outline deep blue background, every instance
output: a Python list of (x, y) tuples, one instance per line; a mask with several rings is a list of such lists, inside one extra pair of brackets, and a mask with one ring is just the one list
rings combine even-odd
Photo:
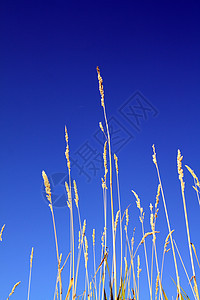
[[(31, 292), (31, 299), (52, 299), (56, 280), (56, 256), (51, 215), (43, 194), (41, 171), (44, 169), (50, 177), (58, 173), (66, 173), (64, 128), (66, 124), (69, 134), (70, 152), (72, 159), (78, 157), (76, 151), (82, 149), (87, 140), (99, 154), (103, 149), (94, 137), (99, 128), (98, 123), (103, 120), (95, 66), (99, 65), (104, 80), (105, 100), (108, 115), (122, 124), (132, 137), (119, 151), (120, 182), (123, 212), (130, 203), (130, 234), (136, 225), (136, 242), (140, 241), (141, 233), (135, 201), (130, 189), (133, 189), (139, 194), (146, 213), (146, 231), (150, 230), (148, 208), (150, 202), (154, 203), (158, 183), (154, 166), (152, 162), (152, 143), (156, 145), (158, 160), (164, 185), (172, 228), (176, 228), (174, 237), (182, 252), (190, 277), (192, 276), (188, 253), (182, 204), (176, 166), (177, 149), (180, 148), (184, 157), (184, 163), (190, 165), (198, 175), (200, 171), (199, 159), (200, 147), (199, 139), (200, 79), (200, 40), (199, 1), (193, 1), (20, 1), (1, 1), (0, 8), (0, 131), (1, 148), (0, 163), (1, 168), (0, 177), (0, 225), (6, 224), (0, 248), (0, 290), (2, 299), (7, 297), (15, 282), (22, 280), (14, 295), (15, 300), (26, 298), (28, 285), (29, 259), (31, 247), (35, 246)], [(92, 246), (91, 238), (93, 226), (97, 232), (97, 244), (100, 244), (100, 239), (103, 228), (103, 204), (101, 186), (102, 169), (95, 174), (90, 170), (90, 182), (74, 167), (71, 174), (77, 181), (82, 219), (87, 218), (87, 229), (90, 251)], [(155, 117), (150, 111), (146, 119), (140, 118), (140, 132), (119, 113), (120, 107), (137, 91), (150, 103), (158, 113)], [(58, 231), (60, 250), (65, 258), (69, 251), (69, 212), (62, 199), (55, 206), (56, 222)], [(199, 221), (199, 206), (192, 188), (193, 180), (184, 168), (187, 181), (186, 190), (191, 229), (192, 240), (198, 251)], [(171, 256), (168, 252), (163, 284), (171, 300), (172, 293), (175, 299), (176, 289), (169, 276), (175, 277)], [(161, 201), (157, 227), (161, 232), (157, 241), (160, 246), (160, 260), (167, 229)], [(141, 250), (141, 279), (147, 291), (147, 284), (144, 258)], [(67, 267), (63, 274), (65, 279), (63, 283), (65, 296), (68, 284)], [(64, 192), (61, 182), (55, 188), (55, 193), (61, 196)], [(182, 284), (185, 290), (190, 293), (187, 281), (183, 275)], [(141, 287), (141, 300), (146, 292)], [(97, 247), (97, 261), (100, 262), (99, 252)], [(75, 214), (76, 229), (78, 228), (77, 215)], [(117, 210), (117, 201), (115, 197), (115, 213)], [(110, 255), (113, 250), (110, 243)], [(89, 257), (92, 262), (92, 252)]]

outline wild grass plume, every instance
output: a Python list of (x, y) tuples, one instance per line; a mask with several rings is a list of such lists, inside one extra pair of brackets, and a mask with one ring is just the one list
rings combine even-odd
[[(92, 237), (93, 259), (93, 270), (88, 270), (88, 260), (91, 259), (88, 252), (89, 246), (89, 242), (86, 233), (86, 219), (82, 223), (79, 207), (79, 198), (77, 185), (75, 179), (73, 182), (74, 189), (72, 191), (71, 182), (71, 171), (70, 158), (69, 139), (67, 130), (65, 126), (66, 153), (65, 151), (69, 180), (65, 184), (68, 197), (67, 204), (70, 211), (70, 246), (69, 285), (65, 299), (69, 298), (71, 293), (72, 300), (80, 297), (79, 295), (84, 299), (105, 300), (109, 298), (112, 300), (131, 299), (140, 299), (140, 290), (147, 288), (140, 285), (140, 278), (142, 274), (141, 259), (139, 252), (142, 245), (143, 247), (149, 294), (149, 299), (167, 299), (167, 292), (163, 288), (164, 284), (163, 282), (165, 254), (171, 251), (173, 257), (177, 291), (175, 298), (182, 300), (186, 295), (180, 284), (180, 278), (177, 261), (177, 253), (182, 262), (182, 258), (179, 251), (175, 251), (175, 243), (173, 235), (174, 231), (171, 227), (168, 209), (158, 164), (155, 147), (153, 144), (153, 162), (156, 168), (158, 180), (158, 185), (154, 207), (150, 202), (150, 216), (149, 221), (150, 231), (146, 230), (145, 217), (145, 213), (138, 195), (133, 189), (132, 191), (136, 200), (136, 206), (139, 211), (139, 219), (142, 231), (142, 236), (140, 241), (136, 246), (134, 237), (135, 229), (133, 231), (133, 236), (130, 238), (128, 229), (130, 217), (128, 207), (122, 212), (123, 203), (121, 203), (119, 172), (119, 162), (116, 154), (112, 155), (112, 146), (108, 120), (107, 119), (103, 82), (99, 67), (97, 67), (97, 73), (101, 103), (104, 119), (105, 129), (102, 122), (99, 122), (99, 126), (106, 141), (104, 145), (102, 158), (104, 166), (104, 174), (102, 178), (104, 217), (103, 233), (101, 239), (101, 256), (97, 264), (95, 228), (93, 230)], [(183, 180), (182, 157), (178, 149), (177, 163), (178, 167), (178, 174), (181, 184), (181, 188), (186, 224), (190, 257), (191, 260), (193, 288), (191, 284), (191, 280), (188, 281), (195, 299), (199, 300), (198, 288), (192, 251), (192, 247), (197, 259), (196, 251), (192, 244), (190, 238), (189, 226), (184, 192), (185, 184)], [(156, 235), (160, 233), (156, 228), (156, 221), (158, 217), (160, 197), (162, 199), (168, 228), (168, 234), (164, 241), (162, 258), (160, 258), (157, 251), (157, 240)], [(53, 210), (51, 199), (51, 190), (46, 174), (42, 172), (47, 196), (52, 213), (58, 263), (58, 274), (60, 285), (60, 299), (62, 299), (62, 287), (59, 256)], [(83, 261), (85, 268), (85, 289), (81, 294), (77, 294), (80, 275), (79, 270), (82, 253), (83, 251)], [(115, 165), (118, 205), (116, 205), (116, 200), (113, 195), (113, 165)], [(79, 230), (74, 229), (74, 213), (72, 192), (74, 192), (74, 201), (78, 214)], [(200, 186), (198, 178), (194, 172), (190, 167), (186, 166), (193, 177), (195, 185), (194, 187), (198, 195)], [(75, 269), (75, 232), (79, 236), (78, 241), (78, 255)], [(109, 226), (112, 231), (112, 244), (108, 239), (107, 232)], [(110, 205), (111, 213), (111, 220), (108, 219), (107, 205)], [(119, 244), (120, 254), (117, 261), (116, 250)], [(117, 232), (119, 229), (119, 240), (117, 240)], [(151, 247), (149, 249), (150, 237), (152, 237), (151, 242)]]
[[(98, 123), (105, 141), (102, 151), (102, 160), (104, 171), (99, 182), (102, 188), (102, 198), (104, 216), (102, 222), (102, 230), (100, 238), (96, 233), (96, 228), (93, 228), (92, 234), (87, 234), (87, 225), (89, 221), (83, 218), (79, 209), (79, 202), (84, 201), (79, 194), (77, 182), (72, 179), (73, 168), (70, 161), (69, 135), (65, 126), (65, 139), (66, 145), (65, 154), (68, 179), (65, 183), (67, 198), (66, 208), (69, 214), (70, 222), (70, 238), (68, 242), (67, 257), (62, 263), (63, 254), (59, 250), (58, 236), (56, 224), (50, 183), (46, 173), (42, 170), (42, 175), (47, 199), (50, 210), (55, 244), (55, 258), (57, 262), (55, 285), (52, 289), (52, 299), (66, 300), (70, 299), (95, 300), (123, 300), (127, 299), (136, 300), (143, 299), (145, 293), (145, 299), (166, 300), (169, 287), (165, 285), (165, 267), (166, 255), (171, 255), (173, 263), (169, 268), (175, 285), (174, 299), (189, 299), (184, 289), (189, 289), (193, 298), (199, 300), (198, 281), (196, 269), (200, 267), (198, 256), (195, 246), (197, 241), (192, 243), (190, 230), (182, 162), (183, 158), (179, 149), (177, 156), (177, 173), (180, 183), (180, 192), (182, 196), (190, 262), (192, 272), (187, 269), (175, 240), (174, 229), (170, 221), (170, 212), (167, 207), (168, 203), (165, 194), (157, 157), (155, 145), (152, 146), (152, 156), (153, 162), (152, 166), (156, 168), (157, 184), (157, 189), (154, 200), (150, 203), (148, 212), (145, 211), (142, 197), (140, 200), (140, 192), (132, 190), (132, 199), (138, 212), (137, 220), (139, 225), (136, 231), (142, 230), (140, 238), (135, 239), (135, 229), (130, 225), (133, 217), (130, 213), (129, 206), (125, 207), (121, 196), (120, 185), (120, 160), (112, 151), (112, 139), (106, 111), (103, 81), (99, 67), (97, 67), (97, 74), (100, 96), (100, 102), (103, 113), (103, 120)], [(160, 212), (159, 207), (162, 202), (167, 226), (167, 233), (163, 241), (157, 237), (161, 235), (157, 222)], [(192, 176), (194, 181), (194, 187), (199, 202), (200, 183), (198, 177), (190, 167), (186, 165), (186, 168)], [(28, 293), (27, 300), (31, 299), (31, 282), (35, 280), (32, 276), (33, 252), (32, 247), (30, 258)], [(7, 299), (12, 296), (20, 282), (17, 282), (13, 287)], [(188, 285), (183, 287), (180, 275), (186, 277)], [(63, 279), (63, 268), (67, 269), (67, 281)], [(0, 241), (2, 241), (2, 236), (5, 226), (3, 225), (0, 232)], [(80, 282), (84, 287), (82, 291), (79, 287)], [(161, 256), (157, 248), (162, 249)], [(78, 229), (74, 225), (78, 223)], [(114, 185), (117, 190), (114, 192)], [(179, 263), (182, 267), (180, 271)]]

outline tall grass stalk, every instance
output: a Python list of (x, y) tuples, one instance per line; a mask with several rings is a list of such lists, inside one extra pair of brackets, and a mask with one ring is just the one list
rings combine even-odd
[(113, 246), (113, 252), (114, 270), (114, 283), (115, 299), (117, 299), (117, 285), (116, 266), (116, 250), (114, 232), (114, 215), (113, 196), (112, 175), (112, 166), (111, 147), (111, 142), (110, 135), (107, 118), (104, 100), (104, 99), (103, 80), (100, 74), (100, 71), (98, 66), (97, 69), (99, 83), (99, 87), (101, 98), (101, 104), (103, 108), (104, 117), (106, 125), (107, 137), (108, 141), (109, 153), (109, 165), (110, 183), (110, 192), (111, 206), (112, 224), (112, 228)]
[(196, 192), (199, 205), (200, 205), (200, 201), (199, 192), (198, 188), (200, 188), (200, 183), (198, 178), (192, 169), (187, 165), (184, 166), (186, 167), (193, 177), (195, 186), (192, 187), (194, 188)]
[(20, 280), (19, 282), (18, 282), (13, 286), (12, 290), (7, 299), (8, 300), (9, 300), (10, 296), (13, 295), (14, 292), (16, 288), (21, 282)]
[(183, 175), (182, 162), (183, 156), (181, 156), (181, 154), (180, 150), (178, 150), (177, 159), (177, 165), (178, 169), (179, 179), (181, 183), (181, 190), (183, 202), (185, 218), (186, 226), (188, 241), (189, 250), (191, 262), (192, 270), (193, 274), (194, 288), (195, 293), (198, 300), (199, 300), (199, 296), (197, 284), (196, 279), (196, 277), (194, 265), (192, 251), (190, 234), (189, 227), (187, 212), (186, 206), (185, 193), (184, 194), (185, 187), (185, 183), (183, 180)]
[[(159, 283), (161, 299), (163, 300), (162, 291), (162, 287), (160, 275), (160, 272), (158, 264), (158, 260), (156, 244), (156, 234), (155, 227), (157, 215), (158, 210), (155, 211), (155, 214), (153, 214), (153, 206), (150, 202), (150, 223), (153, 236), (153, 252), (151, 253), (155, 253), (155, 258), (157, 271), (157, 275)], [(160, 188), (160, 185), (159, 186)]]
[(178, 254), (184, 270), (187, 278), (188, 280), (188, 282), (190, 286), (195, 299), (197, 299), (196, 295), (192, 286), (191, 281), (190, 279), (184, 263), (181, 256), (180, 252), (176, 244), (175, 240), (174, 239), (174, 243)]
[(163, 300), (162, 290), (162, 286), (160, 274), (158, 263), (158, 260), (156, 247), (155, 238), (156, 240), (155, 233), (154, 231), (153, 236), (153, 242), (155, 254), (156, 266), (157, 270), (158, 282), (159, 280), (160, 294), (162, 300)]
[(52, 218), (54, 231), (55, 242), (56, 246), (56, 250), (58, 266), (59, 285), (60, 289), (59, 292), (60, 300), (62, 300), (62, 285), (61, 276), (60, 263), (60, 259), (58, 247), (57, 235), (55, 221), (53, 208), (51, 196), (51, 190), (49, 181), (47, 176), (45, 172), (43, 171), (42, 170), (42, 174), (46, 191), (46, 195), (49, 202), (49, 206), (51, 211)]
[[(134, 261), (133, 262), (134, 257), (133, 257), (131, 249), (129, 240), (127, 231), (128, 223), (128, 215), (127, 210), (129, 209), (126, 209), (126, 224), (124, 230), (125, 228), (126, 238), (126, 243), (128, 247), (128, 250), (130, 255), (131, 263), (130, 261), (132, 268), (132, 272), (134, 288), (137, 298), (137, 299), (139, 298), (139, 294), (136, 278), (135, 272)], [(127, 255), (125, 255), (126, 267), (127, 265)], [(128, 272), (127, 275), (128, 277)]]
[[(106, 253), (105, 252), (107, 248), (107, 175), (108, 171), (107, 164), (107, 137), (104, 130), (102, 125), (100, 121), (100, 127), (106, 138), (106, 140), (104, 144), (103, 158), (104, 166), (104, 178), (102, 178), (103, 199), (104, 209), (104, 253), (102, 253), (102, 255)], [(103, 268), (102, 283), (102, 294), (101, 299), (103, 300), (104, 294), (105, 285), (106, 267), (106, 259), (103, 264)], [(100, 298), (98, 299), (100, 300)]]
[(118, 162), (118, 158), (115, 153), (114, 155), (115, 165), (117, 181), (117, 189), (118, 199), (119, 211), (120, 227), (120, 253), (121, 257), (120, 262), (120, 283), (119, 287), (121, 285), (122, 275), (122, 266), (123, 260), (122, 262), (123, 258), (123, 244), (122, 246), (123, 242), (122, 229), (122, 223), (121, 206), (120, 192), (119, 183), (119, 171)]
[(138, 300), (139, 300), (139, 279), (141, 270), (140, 267), (140, 257), (138, 254), (137, 259), (138, 257), (137, 262), (137, 271), (138, 285)]
[[(68, 134), (66, 126), (65, 127), (65, 133), (66, 147), (65, 156), (66, 156), (68, 172), (69, 182), (67, 193), (68, 195), (68, 199), (70, 206), (68, 205), (70, 209), (70, 218), (71, 236), (71, 252), (72, 254), (70, 258), (70, 267), (71, 265), (70, 272), (70, 284), (71, 282), (71, 274), (72, 272), (72, 277), (74, 280), (75, 265), (75, 261), (74, 257), (75, 253), (74, 245), (74, 230), (73, 213), (72, 194), (71, 174), (71, 167), (69, 155), (69, 147), (68, 138)], [(74, 281), (73, 279), (72, 286), (72, 294), (74, 298)], [(67, 185), (66, 186), (67, 188)]]
[(147, 273), (149, 289), (150, 295), (150, 299), (152, 300), (152, 287), (150, 279), (149, 268), (147, 253), (145, 238), (144, 220), (144, 214), (145, 216), (143, 209), (142, 205), (141, 207), (141, 203), (140, 199), (135, 191), (132, 190), (133, 193), (136, 199), (136, 203), (138, 210), (139, 208), (140, 214), (139, 218), (142, 228), (142, 234), (144, 239), (143, 242), (144, 248), (145, 258)]
[[(169, 243), (169, 240), (170, 236), (174, 231), (173, 229), (167, 236), (165, 240), (164, 249), (163, 248), (162, 263), (161, 270), (161, 274), (160, 279), (161, 277), (161, 281), (162, 283), (162, 279), (163, 273), (164, 263), (165, 253), (169, 252), (170, 248), (168, 250), (167, 247)], [(160, 298), (160, 292), (159, 294), (159, 300)]]
[[(153, 161), (156, 167), (156, 169), (160, 186), (161, 188), (161, 192), (164, 206), (165, 214), (167, 222), (168, 230), (169, 234), (171, 232), (171, 228), (169, 220), (167, 208), (165, 198), (162, 184), (159, 170), (156, 155), (155, 147), (154, 145), (152, 146), (153, 150)], [(177, 263), (174, 246), (172, 236), (172, 234), (170, 234), (170, 238), (173, 255), (175, 268), (177, 281), (177, 288), (179, 297), (181, 295), (180, 284), (180, 279), (178, 271)]]
[[(175, 251), (174, 245), (177, 247), (174, 241), (172, 237), (173, 230), (171, 229), (163, 187), (156, 157), (156, 152), (153, 144), (153, 161), (156, 167), (159, 185), (158, 186), (155, 205), (150, 204), (150, 218), (151, 232), (145, 232), (144, 215), (144, 211), (138, 196), (134, 191), (132, 191), (136, 199), (136, 204), (139, 211), (139, 218), (142, 230), (142, 238), (135, 251), (134, 238), (135, 228), (131, 240), (130, 240), (129, 216), (128, 205), (122, 217), (122, 212), (120, 192), (118, 158), (114, 153), (114, 161), (111, 153), (111, 139), (105, 107), (104, 98), (103, 80), (98, 67), (97, 68), (99, 88), (105, 123), (105, 131), (100, 121), (99, 125), (106, 139), (103, 151), (104, 173), (102, 180), (102, 190), (104, 214), (103, 226), (103, 233), (101, 239), (100, 264), (96, 264), (95, 229), (93, 229), (92, 240), (93, 262), (93, 276), (90, 276), (89, 269), (89, 256), (88, 247), (90, 242), (86, 236), (86, 219), (82, 224), (79, 208), (79, 200), (77, 186), (74, 180), (72, 190), (71, 170), (69, 154), (68, 132), (65, 126), (66, 149), (65, 153), (69, 178), (65, 185), (68, 197), (67, 202), (70, 215), (70, 252), (67, 258), (70, 257), (69, 268), (69, 283), (65, 300), (68, 300), (71, 294), (72, 299), (92, 300), (123, 300), (128, 299), (139, 300), (142, 287), (140, 274), (141, 273), (139, 248), (143, 243), (146, 270), (150, 299), (153, 300), (153, 282), (156, 275), (155, 289), (155, 300), (159, 300), (168, 299), (162, 287), (162, 283), (165, 254), (170, 250), (166, 248), (171, 241), (171, 245), (176, 275), (177, 299), (182, 300), (186, 294), (180, 286), (180, 282)], [(190, 281), (178, 249), (178, 253), (194, 296), (196, 300), (200, 300), (198, 292), (196, 277), (192, 252), (192, 246), (196, 256), (196, 251), (194, 247), (191, 243), (184, 190), (185, 184), (183, 180), (182, 162), (182, 157), (179, 150), (177, 159), (179, 179), (181, 183), (181, 187), (185, 217), (189, 249), (193, 275)], [(67, 260), (65, 262), (61, 269), (61, 262), (62, 254), (59, 255), (58, 243), (54, 213), (51, 196), (51, 190), (49, 180), (44, 170), (42, 174), (46, 191), (46, 195), (49, 202), (52, 218), (58, 266), (54, 299), (62, 300), (62, 286), (61, 273)], [(162, 257), (161, 266), (159, 266), (159, 259), (157, 249), (156, 235), (158, 232), (155, 227), (158, 213), (158, 205), (161, 192), (167, 222), (168, 232), (165, 242)], [(108, 222), (107, 215), (107, 199), (109, 194), (111, 213), (112, 241), (112, 249), (111, 262), (108, 263), (108, 247), (110, 246), (107, 233)], [(82, 256), (85, 265), (84, 276), (85, 284), (83, 293), (78, 295), (79, 270)], [(78, 217), (79, 229), (78, 253), (75, 262), (75, 238), (74, 215), (75, 211), (73, 205), (76, 205)], [(113, 173), (112, 168), (115, 160), (115, 165), (117, 189), (118, 211), (114, 212), (113, 181)], [(199, 195), (200, 184), (197, 177), (191, 169), (187, 167), (194, 178), (195, 189)], [(151, 234), (152, 237), (150, 253), (147, 251), (148, 241), (146, 241)], [(29, 300), (32, 264), (31, 259), (30, 267), (28, 297)], [(117, 261), (116, 255), (117, 239), (120, 245), (119, 250), (119, 260)], [(109, 283), (110, 296), (106, 290)], [(3, 227), (0, 233), (0, 241), (2, 237)], [(149, 255), (151, 253), (151, 262), (148, 261)], [(193, 278), (194, 287), (190, 284)], [(71, 197), (74, 191), (75, 198)], [(13, 287), (13, 293), (15, 288), (19, 283)], [(118, 277), (119, 275), (119, 284), (117, 283)], [(124, 226), (124, 233), (121, 227)], [(111, 270), (108, 269), (111, 263)], [(118, 240), (118, 232), (120, 232)]]
[(4, 224), (1, 229), (0, 234), (0, 241), (2, 241), (2, 235), (5, 228), (5, 224)]
[(76, 270), (75, 279), (74, 296), (76, 295), (77, 284), (79, 269), (80, 260), (81, 256), (82, 249), (83, 247), (84, 257), (85, 255), (85, 249), (84, 242), (83, 242), (85, 234), (86, 226), (86, 220), (84, 220), (83, 227), (82, 227), (81, 223), (81, 219), (79, 207), (79, 200), (78, 191), (77, 187), (76, 182), (77, 181), (73, 180), (73, 184), (74, 188), (75, 198), (74, 200), (77, 208), (79, 224), (80, 229), (79, 232), (79, 241), (78, 250), (79, 248), (78, 254)]
[[(94, 271), (94, 275), (96, 272), (96, 263), (95, 248), (95, 229), (93, 229), (92, 239), (93, 241), (93, 257)], [(98, 300), (97, 297), (97, 288), (96, 277), (95, 275), (94, 282), (95, 294), (96, 298), (93, 300)]]
[(28, 293), (27, 300), (29, 300), (30, 294), (30, 287), (31, 281), (32, 267), (33, 256), (33, 252), (34, 248), (32, 247), (30, 258), (30, 265), (29, 278), (28, 289)]
[(78, 274), (80, 261), (82, 249), (83, 248), (84, 255), (85, 257), (84, 240), (86, 228), (86, 221), (85, 219), (82, 227), (82, 229), (80, 224), (79, 239), (79, 243), (78, 247), (79, 251), (78, 252), (77, 265), (75, 279), (75, 290), (74, 295), (76, 295), (77, 284), (78, 278)]

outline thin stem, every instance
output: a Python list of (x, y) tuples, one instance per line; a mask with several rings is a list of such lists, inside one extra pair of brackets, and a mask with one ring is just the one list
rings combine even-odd
[[(159, 170), (157, 162), (155, 148), (153, 144), (153, 150), (154, 154), (153, 155), (153, 161), (156, 167), (159, 183), (161, 187), (161, 192), (164, 206), (165, 214), (167, 222), (168, 229), (169, 233), (171, 232), (171, 228), (169, 220), (167, 208), (165, 198), (163, 189), (161, 179)], [(174, 247), (172, 236), (171, 234), (170, 236), (170, 240), (173, 254), (175, 269), (176, 273), (177, 283), (178, 294), (181, 295), (180, 285), (180, 281), (179, 277), (177, 264), (175, 252)]]
[(30, 266), (29, 277), (28, 292), (27, 300), (29, 300), (30, 292), (31, 277), (32, 271), (32, 267), (33, 253), (33, 247), (32, 249), (30, 259)]
[(185, 218), (186, 226), (188, 241), (189, 250), (191, 262), (193, 275), (194, 285), (194, 290), (196, 294), (198, 300), (199, 300), (199, 296), (197, 284), (196, 279), (196, 277), (194, 265), (192, 251), (190, 234), (189, 229), (189, 225), (187, 213), (186, 203), (184, 190), (185, 188), (185, 183), (183, 180), (183, 175), (182, 162), (183, 156), (181, 156), (181, 154), (180, 150), (178, 150), (177, 161), (178, 170), (179, 178), (181, 185), (181, 190), (183, 202)]
[(189, 277), (183, 261), (180, 253), (176, 244), (175, 240), (173, 240), (178, 254), (180, 259), (185, 272), (186, 276), (188, 280), (188, 282), (190, 286), (192, 291), (195, 298), (196, 299), (197, 299), (196, 294), (195, 296), (194, 290), (191, 284), (191, 281)]
[(103, 108), (104, 117), (106, 125), (107, 137), (108, 144), (109, 148), (109, 165), (110, 183), (110, 192), (111, 206), (112, 224), (113, 250), (114, 271), (114, 285), (115, 295), (115, 299), (117, 299), (117, 288), (116, 269), (116, 250), (115, 243), (114, 220), (114, 215), (113, 196), (112, 175), (112, 168), (111, 149), (111, 142), (109, 128), (107, 119), (105, 106), (104, 102), (104, 98), (103, 81), (102, 77), (101, 77), (99, 68), (97, 67), (98, 78), (99, 82), (99, 88), (101, 96), (101, 104)]
[(120, 193), (119, 182), (119, 178), (118, 169), (118, 165), (117, 161), (118, 161), (117, 157), (115, 156), (116, 163), (116, 167), (117, 183), (117, 190), (118, 196), (119, 210), (120, 226), (120, 250), (121, 256), (120, 273), (120, 283), (121, 285), (122, 273), (122, 259), (123, 255), (122, 238), (123, 238), (122, 235), (122, 224), (121, 207)]

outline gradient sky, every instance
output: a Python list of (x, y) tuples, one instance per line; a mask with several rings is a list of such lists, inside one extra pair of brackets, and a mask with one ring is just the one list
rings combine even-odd
[[(119, 157), (119, 168), (121, 199), (123, 212), (130, 203), (130, 234), (136, 226), (136, 242), (140, 241), (141, 231), (135, 200), (131, 192), (132, 188), (138, 193), (146, 214), (146, 231), (149, 231), (149, 202), (154, 203), (158, 183), (155, 168), (152, 162), (152, 144), (155, 144), (172, 227), (175, 231), (174, 237), (181, 251), (191, 278), (182, 202), (176, 164), (177, 149), (180, 148), (184, 157), (183, 164), (188, 164), (199, 176), (200, 172), (199, 114), (200, 108), (200, 8), (199, 1), (123, 1), (36, 1), (15, 1), (7, 0), (0, 3), (0, 133), (1, 147), (0, 164), (1, 168), (0, 177), (0, 226), (6, 224), (0, 248), (0, 289), (1, 299), (6, 299), (14, 284), (21, 280), (21, 285), (17, 287), (13, 300), (26, 299), (27, 295), (29, 267), (29, 259), (32, 245), (35, 248), (30, 299), (48, 300), (53, 298), (56, 274), (56, 255), (51, 215), (43, 191), (42, 170), (46, 171), (52, 184), (53, 196), (60, 251), (65, 259), (69, 251), (69, 215), (63, 183), (66, 173), (64, 126), (68, 127), (71, 160), (75, 162), (72, 171), (72, 178), (77, 180), (82, 220), (87, 219), (87, 234), (90, 250), (92, 246), (91, 240), (92, 228), (96, 228), (97, 241), (99, 245), (103, 227), (103, 204), (101, 186), (101, 178), (104, 172), (101, 166), (102, 141), (98, 123), (103, 120), (96, 70), (98, 64), (104, 81), (105, 99), (107, 113), (113, 132), (113, 150)], [(185, 168), (186, 192), (192, 241), (200, 253), (198, 241), (200, 221), (199, 216), (199, 205), (192, 187), (193, 181)], [(170, 252), (166, 258), (165, 272), (163, 283), (170, 300), (176, 289), (170, 277), (176, 278)], [(157, 240), (160, 245), (160, 255), (167, 232), (167, 228), (161, 200), (157, 229), (161, 232)], [(143, 253), (141, 250), (141, 277), (146, 288), (141, 289), (141, 299), (145, 299), (148, 288), (146, 279)], [(129, 108), (141, 105), (149, 110), (134, 109), (139, 117), (131, 115)], [(65, 295), (68, 283), (67, 269), (63, 273)], [(182, 286), (191, 295), (185, 275), (183, 275)], [(93, 151), (83, 158), (85, 147), (91, 147)], [(97, 261), (100, 262), (99, 252), (97, 248)], [(115, 213), (117, 210), (117, 200), (115, 196)], [(75, 224), (78, 229), (77, 217), (75, 213)], [(81, 174), (79, 166), (83, 166)]]

